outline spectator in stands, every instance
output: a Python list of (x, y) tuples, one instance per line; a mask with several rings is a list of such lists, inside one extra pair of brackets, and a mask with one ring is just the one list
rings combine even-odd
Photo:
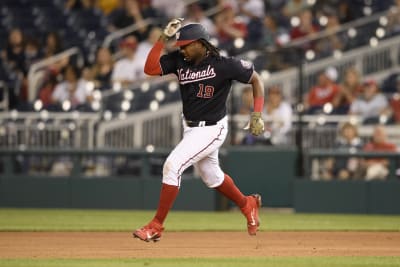
[(9, 31), (8, 36), (7, 42), (4, 51), (1, 51), (1, 57), (7, 67), (13, 75), (15, 82), (9, 91), (9, 108), (16, 108), (20, 106), (23, 101), (22, 100), (26, 95), (26, 79), (25, 79), (27, 71), (25, 64), (25, 37), (23, 34), (22, 30), (18, 28), (14, 28)]
[[(158, 40), (161, 35), (162, 31), (162, 29), (158, 27), (153, 27), (150, 31), (148, 36), (147, 39), (143, 41), (138, 44), (137, 51), (135, 55), (135, 60), (138, 61), (138, 68), (143, 70), (147, 56), (153, 46)], [(142, 78), (146, 77), (145, 73), (142, 71), (143, 72), (137, 74), (141, 78)]]
[(386, 28), (388, 32), (388, 35), (392, 35), (391, 36), (395, 35), (400, 34), (400, 0), (394, 0), (395, 4), (390, 8), (387, 14), (388, 22)]
[(250, 44), (247, 44), (249, 48), (253, 47), (257, 47), (262, 38), (263, 28), (263, 20), (265, 13), (264, 2), (261, 0), (239, 0), (238, 2), (239, 12), (239, 16), (243, 18), (245, 25), (246, 23), (248, 33), (247, 40)]
[(189, 5), (188, 5), (186, 9), (186, 17), (184, 22), (185, 24), (190, 23), (199, 23), (203, 25), (211, 37), (216, 35), (216, 29), (213, 21), (205, 15), (203, 10), (201, 6), (197, 3), (193, 3)]
[(37, 61), (39, 61), (43, 56), (41, 53), (40, 49), (40, 45), (38, 40), (32, 37), (31, 38), (27, 38), (25, 46), (24, 56), (25, 60), (25, 68), (28, 72), (30, 67), (30, 66)]
[(154, 18), (158, 19), (162, 18), (162, 14), (159, 13), (158, 10), (153, 7), (152, 0), (137, 0), (139, 5), (140, 11), (144, 19), (145, 18)]
[(234, 40), (238, 38), (242, 38), (243, 39), (247, 37), (247, 27), (245, 23), (235, 14), (234, 9), (230, 6), (225, 6), (222, 11), (215, 16), (215, 23), (217, 32), (217, 36), (220, 44), (219, 47), (226, 50), (230, 51), (234, 49), (233, 44)]
[[(293, 40), (301, 38), (312, 35), (313, 34), (318, 32), (319, 30), (318, 26), (313, 23), (313, 15), (311, 11), (312, 10), (306, 9), (300, 13), (300, 22), (299, 26), (297, 26), (291, 29), (290, 34), (291, 39)], [(312, 42), (307, 42), (302, 45), (303, 50), (304, 49), (313, 49), (316, 43)]]
[(109, 22), (108, 29), (110, 31), (115, 31), (119, 29), (127, 27), (133, 24), (136, 24), (140, 26), (137, 31), (134, 32), (134, 34), (138, 40), (144, 40), (147, 30), (147, 26), (144, 22), (144, 17), (140, 10), (140, 6), (137, 0), (124, 0), (124, 4), (122, 7), (118, 8), (111, 12), (108, 18)]
[[(264, 17), (263, 34), (262, 34), (263, 38), (261, 41), (261, 47), (267, 47), (271, 48), (278, 47), (285, 45), (290, 41), (289, 33), (287, 28), (280, 26), (277, 16), (272, 14), (268, 14)], [(287, 63), (294, 59), (287, 50), (279, 50), (268, 54), (262, 68), (267, 69), (272, 72), (282, 70), (288, 68), (289, 64)]]
[(292, 124), (292, 109), (289, 103), (284, 100), (283, 94), (281, 88), (278, 86), (271, 86), (268, 90), (266, 102), (264, 111), (265, 113), (266, 131), (267, 135), (266, 138), (268, 138), (271, 144), (274, 145), (288, 144), (288, 132), (290, 131)]
[(307, 0), (288, 0), (282, 10), (282, 13), (288, 18), (299, 15), (301, 12), (309, 7), (308, 2)]
[(351, 68), (346, 69), (342, 83), (340, 85), (340, 89), (338, 93), (333, 100), (333, 106), (338, 114), (347, 114), (351, 104), (356, 99), (362, 94), (362, 87), (361, 82), (360, 75), (357, 69), (353, 67), (349, 67)]
[(250, 87), (245, 87), (242, 92), (241, 99), (240, 107), (239, 110), (239, 114), (245, 115), (249, 115), (253, 110), (253, 103), (252, 88)]
[[(364, 151), (369, 152), (396, 152), (397, 148), (396, 148), (395, 144), (388, 142), (385, 128), (380, 125), (375, 127), (373, 132), (372, 141), (368, 143), (364, 146)], [(365, 160), (366, 172), (366, 180), (381, 179), (385, 179), (389, 173), (389, 160), (386, 158), (371, 158)]]
[[(45, 43), (42, 49), (41, 53), (45, 59), (56, 55), (57, 54), (61, 53), (63, 49), (63, 47), (60, 36), (57, 32), (50, 32), (46, 35), (45, 39)], [(64, 57), (57, 62), (53, 64), (50, 68), (55, 71), (62, 72), (66, 65), (68, 65), (69, 61), (69, 57)]]
[[(362, 141), (359, 137), (357, 127), (353, 124), (349, 122), (345, 122), (340, 128), (339, 136), (336, 142), (335, 147), (339, 151), (349, 152), (353, 153), (357, 151), (362, 149)], [(341, 180), (345, 180), (357, 178), (361, 178), (363, 174), (362, 166), (360, 160), (354, 157), (346, 158), (339, 157), (334, 159), (334, 165), (333, 176)]]
[(82, 1), (80, 0), (66, 0), (64, 6), (66, 10), (74, 10), (82, 8)]
[(25, 38), (20, 28), (15, 28), (10, 30), (7, 43), (5, 49), (1, 54), (2, 57), (10, 68), (14, 71), (18, 73), (26, 73), (25, 64)]
[(152, 5), (161, 15), (162, 13), (164, 17), (169, 18), (176, 18), (183, 17), (185, 12), (185, 1), (183, 0), (152, 0)]
[(114, 65), (114, 62), (111, 53), (109, 49), (105, 47), (101, 47), (97, 52), (95, 62), (91, 68), (91, 76), (93, 79), (95, 83), (95, 87), (100, 89), (102, 90), (109, 89), (111, 86), (111, 77)]
[(122, 1), (120, 0), (98, 0), (96, 1), (96, 5), (103, 13), (103, 14), (107, 16), (108, 15), (119, 6), (120, 2), (122, 5)]
[(325, 104), (331, 104), (333, 108), (333, 101), (340, 90), (338, 85), (335, 83), (338, 77), (337, 70), (333, 67), (329, 67), (319, 75), (317, 84), (311, 88), (305, 99), (305, 106), (308, 111), (308, 113), (313, 114), (321, 112), (323, 109)]
[(53, 100), (52, 96), (54, 91), (54, 89), (57, 84), (57, 73), (54, 72), (50, 70), (46, 73), (46, 77), (44, 78), (43, 87), (39, 89), (39, 100), (41, 100), (44, 109), (46, 109), (51, 108), (54, 103)]
[[(316, 17), (318, 17), (323, 14), (328, 10), (329, 13), (334, 12), (338, 17), (341, 24), (344, 23), (349, 22), (355, 19), (355, 13), (353, 9), (352, 11), (348, 2), (350, 1), (342, 0), (327, 0), (325, 1), (321, 0), (316, 2), (312, 9), (316, 11)], [(358, 9), (362, 9), (360, 8), (359, 7), (360, 3), (357, 3)]]
[(360, 115), (363, 119), (363, 123), (375, 123), (379, 122), (380, 116), (383, 115), (388, 116), (391, 112), (388, 110), (389, 104), (386, 98), (380, 91), (376, 82), (372, 80), (367, 80), (363, 85), (363, 94), (355, 100), (352, 103), (350, 107), (350, 114)]
[(46, 35), (45, 42), (42, 53), (46, 59), (47, 58), (53, 56), (59, 53), (63, 50), (61, 39), (58, 33), (56, 32), (50, 32)]
[(400, 74), (398, 74), (396, 78), (397, 82), (397, 93), (393, 94), (393, 95), (390, 101), (390, 106), (393, 113), (393, 117), (394, 121), (396, 124), (400, 124)]
[(325, 13), (327, 19), (327, 23), (324, 29), (329, 35), (319, 40), (316, 44), (316, 52), (319, 57), (326, 57), (331, 55), (336, 50), (340, 51), (344, 49), (346, 41), (347, 34), (343, 32), (336, 32), (341, 27), (339, 19), (336, 11), (332, 9), (328, 9)]
[(121, 51), (123, 55), (123, 58), (119, 60), (115, 63), (114, 68), (112, 74), (112, 84), (118, 83), (124, 88), (128, 87), (139, 78), (143, 76), (143, 66), (141, 65), (139, 60), (136, 60), (137, 40), (134, 36), (129, 36), (122, 41), (120, 45)]
[(90, 100), (91, 96), (91, 92), (88, 87), (88, 85), (85, 79), (80, 79), (79, 72), (78, 68), (72, 65), (67, 65), (64, 71), (64, 80), (56, 85), (52, 94), (52, 103), (57, 104), (62, 104), (66, 101), (68, 101), (73, 109), (85, 104)]
[(282, 37), (286, 37), (288, 41), (288, 32), (286, 28), (282, 27), (278, 24), (277, 19), (274, 15), (270, 14), (267, 14), (264, 18), (263, 23), (264, 21), (263, 30), (263, 38), (262, 45), (265, 46), (274, 46), (278, 44), (281, 45), (285, 44), (285, 42), (281, 40)]

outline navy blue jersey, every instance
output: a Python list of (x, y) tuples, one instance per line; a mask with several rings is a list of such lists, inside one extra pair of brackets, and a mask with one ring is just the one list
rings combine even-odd
[(226, 102), (233, 80), (236, 80), (243, 83), (249, 83), (254, 70), (253, 65), (249, 62), (229, 57), (224, 57), (208, 56), (198, 65), (185, 61), (183, 55), (178, 51), (173, 52), (162, 56), (160, 60), (162, 75), (173, 73), (178, 77), (180, 88), (184, 116), (187, 120), (196, 121), (217, 121), (223, 118), (226, 114)]

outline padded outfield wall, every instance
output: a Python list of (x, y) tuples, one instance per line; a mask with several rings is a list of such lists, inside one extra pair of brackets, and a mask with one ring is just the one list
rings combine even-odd
[[(112, 209), (155, 209), (158, 201), (161, 178), (150, 172), (149, 157), (155, 155), (140, 151), (61, 151), (2, 151), (0, 155), (2, 160), (2, 169), (0, 179), (0, 206), (7, 207), (85, 208)], [(400, 179), (394, 178), (377, 182), (353, 181), (312, 181), (308, 179), (296, 177), (297, 159), (297, 151), (293, 149), (285, 149), (245, 147), (236, 147), (221, 151), (221, 164), (224, 170), (231, 175), (243, 192), (247, 194), (256, 193), (262, 194), (264, 207), (292, 207), (298, 212), (366, 213), (400, 214)], [(228, 208), (233, 205), (214, 191), (209, 189), (192, 172), (183, 176), (181, 190), (173, 209), (182, 210), (219, 210)], [(82, 174), (80, 163), (82, 158), (88, 156), (115, 156), (117, 155), (133, 155), (142, 157), (141, 173), (137, 176), (125, 176), (87, 177)], [(73, 158), (74, 166), (70, 176), (54, 177), (37, 175), (19, 174), (15, 172), (14, 157), (41, 155), (53, 156), (60, 155), (69, 155)], [(166, 156), (167, 152), (160, 152), (158, 156)]]

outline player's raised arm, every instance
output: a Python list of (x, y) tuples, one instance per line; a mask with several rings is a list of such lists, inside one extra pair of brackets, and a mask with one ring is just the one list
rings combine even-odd
[(161, 75), (162, 73), (159, 61), (165, 44), (167, 40), (175, 35), (177, 31), (181, 28), (181, 26), (183, 19), (179, 18), (177, 19), (172, 19), (167, 25), (164, 29), (162, 34), (159, 39), (154, 45), (150, 51), (147, 57), (144, 68), (144, 72), (149, 75)]

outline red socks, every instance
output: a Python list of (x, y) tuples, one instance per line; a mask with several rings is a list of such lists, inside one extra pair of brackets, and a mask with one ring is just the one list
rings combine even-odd
[[(179, 191), (179, 187), (166, 184), (163, 183), (161, 188), (159, 204), (156, 214), (153, 220), (157, 221), (159, 224), (163, 225), (168, 213), (172, 206), (177, 196)], [(229, 175), (225, 174), (223, 183), (219, 186), (214, 188), (219, 192), (232, 201), (240, 208), (244, 207), (246, 203), (246, 196), (242, 194), (232, 179)]]
[(241, 192), (235, 184), (231, 177), (229, 175), (225, 174), (223, 183), (219, 186), (215, 188), (216, 190), (232, 201), (239, 207), (241, 208), (245, 206), (246, 202), (246, 196), (241, 193)]
[(161, 188), (159, 204), (156, 214), (153, 220), (155, 220), (162, 225), (163, 224), (165, 219), (175, 200), (179, 191), (179, 187), (166, 184), (163, 183)]

